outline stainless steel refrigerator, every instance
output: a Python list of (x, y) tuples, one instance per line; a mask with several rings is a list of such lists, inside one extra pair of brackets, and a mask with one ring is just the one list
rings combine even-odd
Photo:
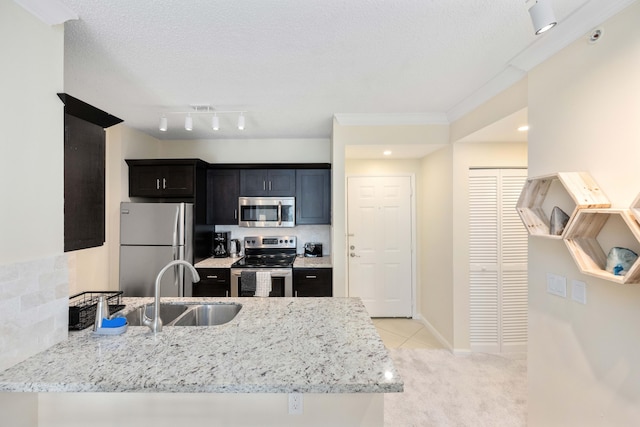
[[(155, 279), (160, 270), (170, 261), (180, 259), (193, 263), (193, 203), (138, 203), (122, 202), (120, 213), (120, 272), (119, 276), (120, 288), (124, 296), (137, 297), (145, 297), (154, 296)], [(176, 266), (165, 273), (161, 282), (161, 296), (192, 296), (192, 282), (188, 272), (186, 280), (184, 266)]]

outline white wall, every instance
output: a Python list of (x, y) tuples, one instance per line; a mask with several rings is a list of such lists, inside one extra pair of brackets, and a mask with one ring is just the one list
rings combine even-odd
[[(640, 285), (623, 286), (581, 274), (562, 242), (530, 237), (529, 244), (529, 394), (528, 425), (532, 427), (575, 426), (640, 426)], [(561, 171), (589, 171), (616, 207), (628, 207), (640, 190), (640, 27), (640, 3), (636, 3), (603, 24), (604, 36), (594, 45), (581, 38), (529, 73), (529, 174), (534, 176)], [(548, 271), (566, 277), (569, 287), (569, 298), (561, 298), (545, 293), (545, 275)], [(569, 299), (572, 279), (587, 282), (587, 305), (578, 304)]]
[(453, 250), (453, 175), (452, 170), (453, 146), (447, 146), (422, 159), (422, 174), (421, 215), (418, 222), (421, 231), (420, 238), (421, 251), (418, 263), (419, 267), (419, 293), (418, 310), (422, 318), (427, 321), (433, 331), (449, 349), (453, 346)]
[(0, 45), (3, 58), (2, 63), (0, 114), (3, 141), (0, 145), (0, 176), (2, 180), (2, 208), (0, 212), (0, 264), (27, 260), (61, 253), (63, 249), (63, 139), (64, 135), (63, 120), (64, 105), (55, 94), (63, 91), (63, 50), (64, 32), (62, 26), (49, 27), (39, 21), (13, 2), (0, 2)]
[(63, 50), (64, 34), (62, 25), (51, 27), (42, 23), (13, 2), (4, 1), (0, 3), (0, 51), (3, 55), (0, 84), (0, 124), (3, 140), (0, 146), (0, 179), (3, 183), (0, 218), (0, 371), (66, 338), (68, 323), (68, 282), (67, 261), (63, 251), (63, 135), (63, 104), (55, 94), (63, 91)]
[(211, 163), (330, 163), (330, 143), (328, 139), (296, 139), (218, 140), (213, 139), (209, 140), (181, 140), (159, 141), (159, 156), (166, 158), (198, 158)]

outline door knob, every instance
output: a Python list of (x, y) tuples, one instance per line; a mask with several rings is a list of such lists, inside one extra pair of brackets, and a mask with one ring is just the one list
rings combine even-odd
[(354, 244), (353, 246), (352, 244), (350, 247), (351, 250), (354, 250), (355, 248)]
[(350, 257), (359, 257), (359, 256), (352, 252), (351, 254), (350, 252)]

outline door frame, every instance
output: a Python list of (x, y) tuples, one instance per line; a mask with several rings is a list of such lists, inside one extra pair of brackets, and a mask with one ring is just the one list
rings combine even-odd
[(345, 234), (344, 245), (345, 261), (346, 291), (347, 297), (350, 297), (349, 268), (348, 250), (349, 242), (349, 231), (348, 227), (349, 209), (348, 197), (349, 199), (348, 186), (349, 178), (386, 177), (406, 177), (410, 178), (410, 208), (411, 229), (410, 233), (411, 239), (410, 249), (411, 265), (411, 318), (415, 319), (417, 311), (417, 279), (417, 268), (416, 264), (417, 256), (417, 232), (416, 209), (416, 198), (415, 173), (382, 173), (378, 174), (347, 174), (344, 181), (345, 189)]

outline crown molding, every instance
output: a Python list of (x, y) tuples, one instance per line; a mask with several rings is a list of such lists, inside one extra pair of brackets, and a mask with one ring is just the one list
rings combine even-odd
[(37, 18), (46, 24), (51, 26), (61, 24), (69, 20), (75, 20), (79, 19), (77, 14), (59, 0), (14, 0), (14, 2), (22, 7)]

